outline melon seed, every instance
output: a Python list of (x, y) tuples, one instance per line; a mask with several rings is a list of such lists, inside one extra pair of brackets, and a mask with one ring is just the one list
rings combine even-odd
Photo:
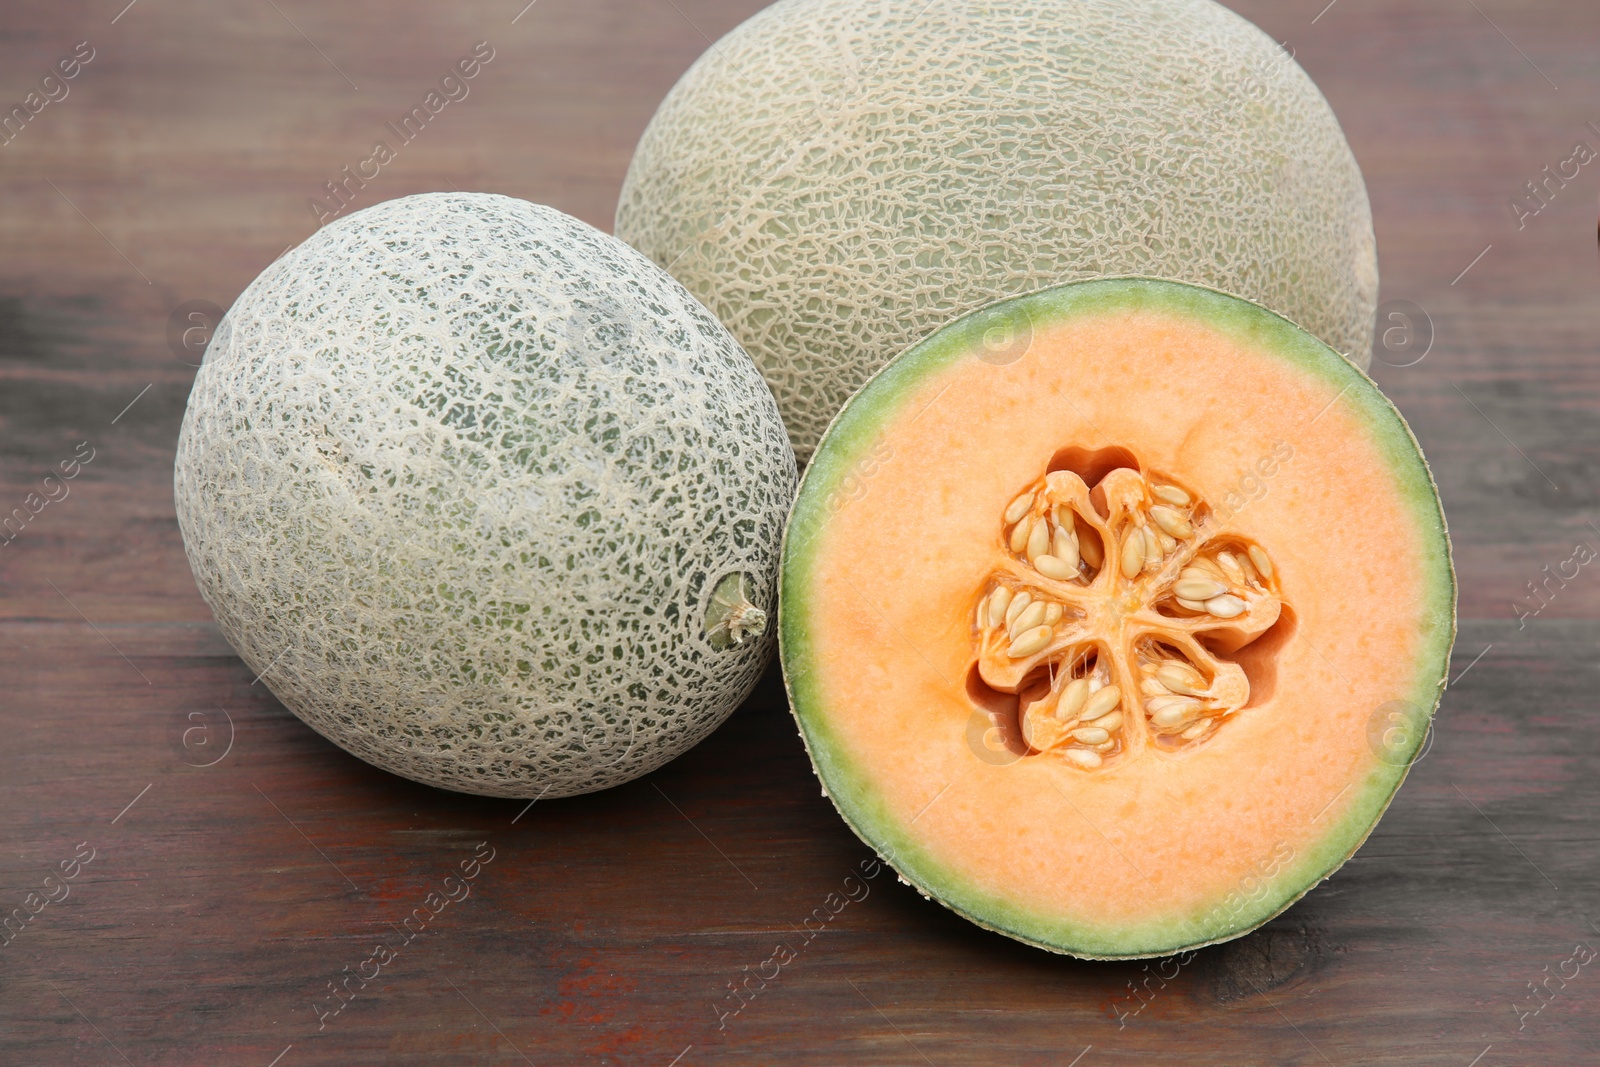
[(1184, 701), (1180, 703), (1170, 704), (1154, 712), (1151, 716), (1151, 721), (1155, 726), (1169, 729), (1181, 726), (1196, 717), (1202, 708), (1198, 701)]
[(1244, 600), (1231, 594), (1214, 597), (1205, 601), (1205, 610), (1215, 617), (1227, 619), (1236, 617), (1244, 612), (1247, 606)]
[(1009, 538), (1009, 548), (1013, 553), (1022, 554), (1028, 542), (1034, 522), (1026, 518), (1013, 528)]
[(1141, 527), (1144, 546), (1145, 565), (1152, 569), (1158, 566), (1164, 555), (1155, 530), (1148, 527)]
[(1207, 601), (1228, 592), (1228, 588), (1223, 583), (1207, 579), (1185, 578), (1175, 583), (1172, 591), (1181, 599), (1196, 601)]
[(1113, 684), (1098, 689), (1087, 702), (1080, 717), (1083, 721), (1088, 722), (1095, 720), (1115, 709), (1121, 701), (1121, 692), (1119, 687)]
[(1272, 564), (1264, 551), (1259, 546), (1251, 545), (1246, 552), (1250, 560), (1263, 577), (1270, 580), (1273, 575)]
[(1039, 600), (1031, 603), (1008, 624), (1008, 640), (1015, 642), (1022, 633), (1041, 626), (1045, 620), (1046, 612), (1046, 605)]
[(1053, 632), (1051, 627), (1041, 625), (1023, 633), (1009, 644), (1007, 651), (1008, 657), (1015, 659), (1025, 658), (1043, 650), (1050, 642)]
[(1207, 717), (1196, 722), (1184, 730), (1180, 736), (1185, 740), (1194, 740), (1206, 734), (1215, 724), (1217, 720)]
[(1032, 601), (1032, 596), (1028, 591), (1023, 591), (1010, 600), (1004, 617), (1008, 628), (1014, 620)]
[(1075, 764), (1085, 769), (1094, 769), (1102, 766), (1103, 758), (1097, 753), (1081, 749), (1068, 748), (1064, 751), (1065, 757)]
[(1005, 524), (1010, 525), (1018, 522), (1032, 506), (1035, 495), (1033, 491), (1029, 490), (1015, 498), (1006, 509), (1003, 518)]
[(987, 609), (987, 624), (991, 627), (997, 627), (1007, 618), (1006, 613), (1012, 597), (1010, 589), (1004, 586), (1000, 586), (995, 589), (988, 602)]
[(1088, 679), (1078, 678), (1069, 683), (1063, 691), (1056, 712), (1056, 719), (1063, 721), (1069, 721), (1077, 717), (1089, 697)]
[(1123, 576), (1128, 579), (1136, 578), (1144, 567), (1144, 550), (1142, 530), (1138, 528), (1130, 528), (1121, 551), (1120, 562)]
[(1035, 521), (1030, 531), (1026, 544), (1026, 556), (1031, 561), (1039, 556), (1048, 553), (1050, 545), (1050, 531), (1048, 522), (1042, 518)]
[(1155, 677), (1165, 688), (1175, 693), (1193, 696), (1201, 696), (1204, 690), (1202, 681), (1191, 669), (1175, 663), (1162, 666)]
[(1047, 625), (1053, 626), (1059, 622), (1064, 614), (1064, 610), (1061, 604), (1052, 602), (1047, 605), (1044, 623)]
[(1150, 510), (1150, 516), (1157, 526), (1170, 535), (1179, 539), (1185, 539), (1193, 535), (1193, 528), (1189, 521), (1179, 512), (1169, 507), (1162, 505), (1155, 505)]
[(1235, 557), (1236, 563), (1241, 572), (1250, 583), (1258, 583), (1259, 577), (1247, 553), (1243, 553)]
[(1063, 565), (1075, 575), (1078, 569), (1079, 555), (1079, 545), (1069, 526), (1058, 526), (1055, 532), (1052, 550), (1052, 554), (1061, 561)]
[(1109, 732), (1114, 731), (1120, 726), (1123, 720), (1123, 715), (1119, 710), (1094, 720), (1094, 725), (1099, 728)]
[(1060, 581), (1069, 581), (1076, 576), (1076, 569), (1071, 567), (1062, 559), (1052, 555), (1045, 554), (1033, 557), (1032, 562), (1036, 570), (1047, 577)]
[(1071, 735), (1074, 740), (1090, 745), (1101, 744), (1108, 740), (1110, 736), (1108, 731), (1098, 726), (1084, 726), (1073, 730)]
[(1244, 585), (1246, 581), (1244, 572), (1241, 568), (1238, 560), (1229, 552), (1218, 552), (1217, 557), (1217, 562), (1229, 581), (1236, 585)]
[(1161, 484), (1152, 487), (1152, 496), (1166, 504), (1177, 507), (1186, 507), (1192, 502), (1189, 494), (1180, 488), (1172, 485)]

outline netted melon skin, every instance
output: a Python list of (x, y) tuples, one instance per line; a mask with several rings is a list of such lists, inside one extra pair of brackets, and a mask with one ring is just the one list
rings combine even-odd
[(727, 34), (687, 72), (662, 104), (640, 141), (619, 202), (615, 233), (667, 269), (722, 318), (770, 382), (799, 454), (808, 456), (842, 402), (891, 357), (953, 318), (1004, 297), (1092, 277), (1138, 275), (1192, 282), (1250, 298), (1297, 322), (1363, 368), (1369, 362), (1378, 282), (1370, 207), (1358, 165), (1326, 100), (1290, 56), (1255, 26), (1210, 0), (934, 0), (781, 0)]
[(706, 641), (704, 610), (717, 580), (742, 571), (756, 607), (772, 612), (781, 528), (796, 485), (795, 460), (769, 389), (731, 335), (677, 283), (623, 243), (553, 209), (485, 194), (429, 194), (383, 203), (325, 227), (270, 267), (243, 293), (219, 326), (195, 381), (180, 436), (175, 473), (176, 510), (193, 573), (227, 640), (288, 708), (335, 743), (378, 766), (429, 785), (502, 797), (557, 797), (605, 788), (649, 772), (703, 739), (747, 696), (772, 651), (772, 632), (719, 651)]

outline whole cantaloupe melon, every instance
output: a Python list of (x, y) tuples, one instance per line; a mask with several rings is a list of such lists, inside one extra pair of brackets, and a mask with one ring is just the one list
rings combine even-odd
[(1202, 284), (1253, 299), (1301, 325), (1363, 368), (1369, 360), (1377, 287), (1376, 253), (1369, 206), (1359, 168), (1325, 99), (1291, 57), (1256, 27), (1210, 0), (782, 0), (727, 34), (689, 70), (663, 103), (639, 143), (618, 208), (615, 233), (668, 270), (712, 309), (749, 351), (773, 389), (797, 450), (805, 458), (847, 396), (895, 354), (957, 316), (1002, 298), (1067, 281), (1115, 275), (1156, 276)]
[(779, 537), (796, 482), (795, 461), (772, 397), (750, 360), (724, 328), (676, 282), (623, 243), (551, 208), (484, 194), (427, 194), (379, 204), (323, 228), (256, 278), (227, 313), (194, 380), (174, 472), (177, 512), (192, 570), (227, 639), (286, 706), (335, 743), (383, 768), (428, 784), (493, 796), (556, 797), (604, 788), (648, 772), (700, 741), (746, 697), (769, 655)]

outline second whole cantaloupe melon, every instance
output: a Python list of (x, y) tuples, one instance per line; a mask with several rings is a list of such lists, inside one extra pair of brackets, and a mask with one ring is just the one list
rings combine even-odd
[(558, 798), (617, 785), (654, 770), (709, 735), (747, 696), (768, 659), (779, 538), (797, 472), (772, 396), (736, 342), (686, 291), (626, 245), (559, 211), (505, 196), (436, 192), (385, 202), (330, 223), (266, 269), (238, 298), (211, 340), (188, 402), (173, 472), (177, 516), (198, 588), (246, 665), (294, 713), (344, 749), (384, 769), (434, 786), (499, 797)]
[(917, 0), (782, 0), (735, 29), (698, 60), (664, 101), (639, 144), (619, 204), (615, 233), (661, 265), (711, 308), (749, 351), (773, 389), (799, 455), (806, 457), (845, 398), (891, 357), (952, 319), (996, 300), (1062, 282), (1102, 276), (1141, 275), (1187, 280), (1250, 298), (1293, 320), (1362, 367), (1368, 361), (1378, 281), (1370, 209), (1358, 166), (1325, 99), (1288, 53), (1250, 23), (1210, 0), (998, 0), (982, 3)]

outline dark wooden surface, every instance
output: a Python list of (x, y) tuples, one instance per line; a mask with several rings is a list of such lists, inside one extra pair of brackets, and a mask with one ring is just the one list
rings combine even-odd
[[(0, 10), (0, 100), (9, 108), (82, 39), (96, 57), (0, 156), (0, 513), (10, 512), (85, 441), (94, 459), (0, 554), (0, 913), (20, 906), (81, 843), (94, 859), (0, 951), (0, 1064), (676, 1064), (729, 1063), (1592, 1064), (1600, 1061), (1600, 960), (1561, 980), (1578, 942), (1600, 946), (1600, 655), (1600, 568), (1586, 567), (1532, 619), (1512, 607), (1581, 543), (1600, 549), (1600, 301), (1595, 233), (1597, 160), (1519, 230), (1506, 201), (1581, 140), (1600, 149), (1600, 11), (1588, 0), (1242, 0), (1234, 6), (1290, 45), (1336, 107), (1370, 182), (1387, 300), (1410, 300), (1432, 318), (1432, 350), (1413, 367), (1375, 366), (1431, 457), (1454, 531), (1464, 622), (1433, 745), (1365, 848), (1327, 884), (1254, 936), (1200, 953), (1133, 1015), (1144, 967), (1059, 959), (983, 932), (881, 876), (727, 1025), (728, 996), (868, 855), (819, 795), (774, 677), (709, 742), (648, 778), (603, 794), (533, 806), (439, 793), (372, 770), (321, 740), (263, 691), (221, 638), (192, 584), (173, 515), (170, 460), (193, 370), (168, 347), (168, 317), (187, 300), (226, 306), (264, 265), (315, 227), (307, 203), (480, 39), (497, 49), (466, 100), (451, 106), (364, 191), (359, 204), (441, 187), (498, 191), (549, 203), (606, 228), (629, 153), (657, 101), (706, 44), (758, 8), (759, 0), (541, 0), (514, 22), (522, 2), (313, 4), (300, 0), (138, 0), (31, 0)], [(483, 841), (494, 851), (464, 900), (450, 904), (321, 1030), (313, 1004), (362, 960)]]

